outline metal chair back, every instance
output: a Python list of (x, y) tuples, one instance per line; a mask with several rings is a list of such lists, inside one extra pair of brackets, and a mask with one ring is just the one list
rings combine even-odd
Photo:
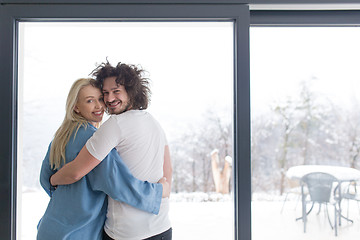
[(334, 176), (333, 176), (329, 174), (321, 172), (314, 172), (306, 175), (302, 177), (301, 181), (306, 184), (306, 185), (308, 189), (311, 201), (319, 203), (326, 203), (330, 202), (330, 198), (332, 191), (333, 183), (338, 181), (337, 180)]

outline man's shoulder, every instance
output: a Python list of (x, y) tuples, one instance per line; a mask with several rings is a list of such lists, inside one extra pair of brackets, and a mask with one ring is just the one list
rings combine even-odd
[(138, 118), (142, 118), (146, 116), (152, 116), (147, 111), (143, 110), (129, 110), (120, 114), (115, 115), (111, 115), (110, 119), (111, 118), (118, 120), (124, 120)]

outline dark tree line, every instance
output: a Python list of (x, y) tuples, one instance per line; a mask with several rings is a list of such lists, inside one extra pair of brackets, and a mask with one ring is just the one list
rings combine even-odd
[[(288, 96), (281, 100), (273, 103), (269, 110), (262, 115), (253, 115), (251, 125), (251, 156), (252, 192), (276, 192), (281, 195), (286, 188), (285, 181), (286, 170), (295, 165), (313, 164), (336, 165), (360, 168), (360, 104), (354, 101), (352, 106), (343, 106), (334, 104), (332, 99), (328, 99), (311, 90), (311, 81), (300, 83), (298, 96)], [(226, 155), (232, 156), (232, 128), (231, 119), (225, 120), (221, 118), (215, 113), (209, 111), (203, 118), (204, 120), (188, 130), (184, 135), (175, 142), (170, 143), (174, 170), (173, 192), (192, 192), (196, 191), (207, 192), (215, 191), (214, 181), (212, 177), (210, 153), (215, 149), (219, 150), (222, 167)]]
[(288, 97), (283, 101), (274, 105), (268, 113), (264, 116), (252, 119), (252, 187), (253, 191), (277, 191), (282, 194), (285, 187), (285, 176), (287, 169), (295, 165), (314, 164), (335, 165), (359, 168), (360, 138), (360, 107), (356, 102), (350, 107), (336, 105), (332, 103), (331, 99), (325, 99), (310, 90), (309, 82), (303, 82), (300, 87), (300, 95)]

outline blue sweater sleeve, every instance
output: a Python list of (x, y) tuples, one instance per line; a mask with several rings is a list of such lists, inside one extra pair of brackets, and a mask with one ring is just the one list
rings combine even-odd
[(53, 188), (52, 190), (50, 183), (50, 176), (54, 174), (56, 171), (51, 169), (50, 163), (49, 160), (50, 150), (51, 144), (50, 144), (46, 155), (42, 163), (40, 175), (40, 183), (41, 185), (49, 196), (51, 197)]
[(115, 200), (125, 203), (134, 207), (151, 213), (158, 214), (162, 198), (162, 185), (158, 183), (151, 183), (142, 181), (134, 177), (115, 149), (113, 149), (98, 166), (87, 175), (93, 190), (102, 191)]

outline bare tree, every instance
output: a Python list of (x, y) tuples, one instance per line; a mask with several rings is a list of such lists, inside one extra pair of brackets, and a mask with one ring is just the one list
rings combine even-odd
[(312, 124), (316, 117), (315, 116), (314, 111), (316, 111), (316, 107), (314, 102), (315, 98), (314, 93), (310, 91), (309, 85), (309, 81), (304, 81), (300, 83), (301, 88), (300, 95), (300, 101), (299, 105), (297, 109), (302, 112), (302, 117), (300, 121), (299, 126), (303, 135), (303, 145), (302, 150), (303, 164), (305, 165), (309, 163), (308, 157), (309, 149), (309, 142), (311, 131)]
[(288, 167), (288, 150), (290, 146), (290, 136), (292, 132), (297, 126), (299, 124), (299, 120), (294, 117), (296, 109), (296, 105), (294, 101), (289, 97), (285, 103), (286, 104), (279, 104), (275, 106), (274, 111), (280, 116), (280, 120), (279, 124), (283, 125), (282, 139), (283, 139), (282, 143), (280, 147), (281, 151), (278, 160), (280, 171), (280, 195), (282, 195), (284, 191), (285, 174)]
[(343, 120), (342, 124), (339, 124), (341, 130), (338, 134), (343, 137), (342, 138), (345, 145), (345, 154), (343, 154), (348, 156), (347, 160), (347, 165), (353, 168), (357, 168), (359, 164), (360, 152), (360, 106), (358, 102), (354, 101), (352, 107), (348, 110), (343, 110), (341, 115), (345, 117), (343, 117), (338, 120), (339, 122)]
[[(196, 122), (193, 127), (189, 127), (188, 130), (178, 141), (174, 142), (172, 148), (177, 149), (174, 157), (174, 180), (176, 183), (175, 191), (202, 191), (204, 192), (215, 191), (215, 188), (212, 176), (211, 162), (209, 153), (216, 148), (220, 149), (220, 156), (219, 168), (223, 168), (225, 163), (224, 159), (226, 155), (232, 156), (232, 130), (231, 119), (225, 120), (221, 118), (218, 114), (211, 111), (207, 111), (204, 116), (202, 121)], [(183, 169), (177, 169), (181, 167)]]

